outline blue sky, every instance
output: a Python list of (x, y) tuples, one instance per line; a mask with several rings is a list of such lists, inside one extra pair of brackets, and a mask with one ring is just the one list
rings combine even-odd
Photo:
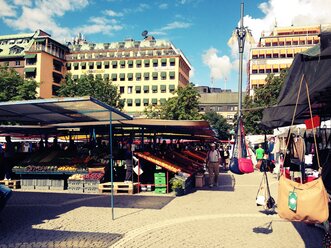
[[(87, 40), (93, 42), (110, 42), (121, 41), (127, 38), (142, 40), (141, 31), (146, 30), (157, 39), (166, 39), (172, 41), (177, 48), (181, 49), (190, 62), (193, 68), (190, 80), (197, 85), (206, 85), (223, 88), (238, 90), (238, 67), (237, 44), (227, 45), (233, 30), (239, 24), (241, 0), (156, 0), (152, 1), (144, 0), (0, 0), (0, 35), (30, 32), (41, 29), (49, 33), (60, 42), (68, 41), (79, 32), (83, 33)], [(255, 39), (257, 42), (262, 31), (270, 31), (275, 24), (279, 26), (302, 25), (310, 25), (326, 23), (331, 23), (331, 16), (328, 12), (331, 8), (331, 0), (246, 0), (244, 25), (250, 28)], [(243, 88), (246, 84), (246, 77), (244, 77)], [(250, 45), (246, 44), (246, 54)]]

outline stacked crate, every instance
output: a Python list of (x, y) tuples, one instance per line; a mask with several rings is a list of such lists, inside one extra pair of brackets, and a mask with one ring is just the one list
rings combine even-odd
[(68, 182), (68, 191), (74, 193), (83, 193), (84, 191), (84, 180), (73, 180), (69, 179)]
[(156, 193), (164, 194), (167, 193), (167, 189), (166, 185), (167, 185), (165, 173), (161, 172), (157, 173), (154, 173), (155, 194)]

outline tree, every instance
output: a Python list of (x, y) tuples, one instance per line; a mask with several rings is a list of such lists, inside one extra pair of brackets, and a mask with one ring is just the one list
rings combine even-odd
[(38, 83), (34, 80), (27, 79), (23, 79), (13, 68), (3, 67), (0, 66), (0, 101), (21, 100), (25, 100), (36, 99), (37, 94), (36, 90)]
[(109, 81), (98, 78), (94, 78), (92, 74), (85, 75), (81, 77), (76, 81), (72, 79), (71, 74), (65, 76), (65, 81), (61, 85), (58, 91), (59, 96), (69, 97), (80, 96), (90, 96), (95, 98), (111, 106), (121, 109), (124, 107), (125, 100), (120, 99), (120, 95), (118, 92), (118, 88)]
[(282, 70), (279, 76), (275, 76), (274, 74), (269, 74), (266, 79), (266, 84), (262, 87), (255, 90), (253, 98), (247, 95), (244, 101), (244, 106), (243, 117), (246, 132), (252, 134), (261, 134), (265, 132), (259, 128), (259, 124), (262, 119), (263, 115), (263, 109), (277, 104), (277, 99), (288, 72), (287, 70)]
[(179, 87), (177, 91), (173, 92), (176, 96), (168, 99), (164, 105), (158, 106), (150, 106), (146, 108), (144, 112), (148, 118), (156, 118), (174, 120), (196, 120), (201, 119), (201, 115), (199, 113), (198, 101), (200, 96), (192, 83), (191, 83), (185, 87)]
[(215, 129), (218, 134), (217, 137), (222, 140), (228, 140), (230, 137), (229, 131), (232, 127), (228, 124), (226, 120), (223, 116), (218, 114), (214, 111), (210, 111), (212, 112), (207, 112), (207, 113), (203, 115), (203, 119), (207, 120), (212, 128)]

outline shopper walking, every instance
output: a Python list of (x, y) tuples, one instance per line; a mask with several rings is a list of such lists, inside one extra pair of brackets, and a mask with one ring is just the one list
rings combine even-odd
[(262, 144), (259, 144), (258, 149), (256, 149), (256, 157), (257, 161), (262, 160), (264, 157), (265, 151), (262, 147)]
[(218, 186), (219, 167), (221, 160), (221, 158), (219, 150), (216, 150), (216, 146), (213, 142), (210, 146), (210, 150), (207, 153), (206, 162), (208, 170), (209, 176), (209, 187)]

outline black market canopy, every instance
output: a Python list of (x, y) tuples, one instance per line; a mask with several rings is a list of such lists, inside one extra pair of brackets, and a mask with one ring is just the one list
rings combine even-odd
[(44, 99), (17, 101), (0, 102), (0, 123), (15, 123), (17, 129), (18, 126), (30, 128), (44, 127), (47, 128), (54, 127), (79, 126), (83, 123), (89, 123), (106, 122), (131, 119), (131, 117), (112, 107), (94, 98), (87, 96), (89, 97), (58, 98)]
[[(271, 129), (284, 126), (289, 126), (291, 125), (296, 103), (298, 102), (293, 124), (302, 124), (305, 120), (310, 118), (308, 99), (309, 94), (311, 105), (312, 103), (312, 115), (319, 115), (323, 120), (327, 120), (331, 118), (331, 33), (331, 29), (327, 32), (322, 32), (320, 35), (320, 43), (305, 52), (297, 54), (291, 66), (287, 77), (282, 88), (279, 96), (277, 105), (264, 110), (261, 125), (264, 129)], [(308, 86), (309, 93), (308, 95), (306, 90), (306, 83)]]

